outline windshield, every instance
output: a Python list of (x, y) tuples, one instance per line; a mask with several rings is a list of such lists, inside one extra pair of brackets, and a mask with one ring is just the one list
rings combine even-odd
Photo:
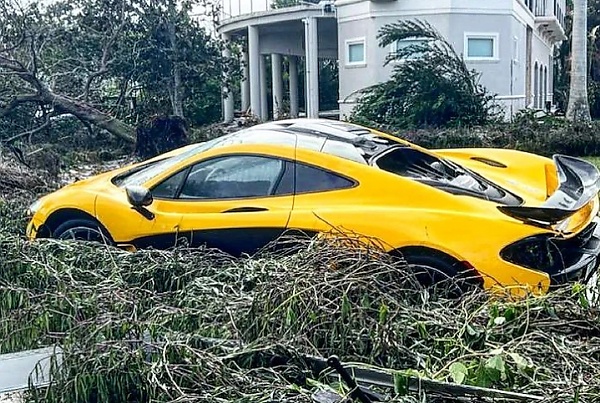
[(186, 159), (212, 148), (223, 140), (223, 138), (217, 138), (206, 142), (200, 143), (177, 155), (149, 164), (141, 169), (135, 169), (115, 178), (112, 182), (121, 187), (141, 185), (156, 177)]

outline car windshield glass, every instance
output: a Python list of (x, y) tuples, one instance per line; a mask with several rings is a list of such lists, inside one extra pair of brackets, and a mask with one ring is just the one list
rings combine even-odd
[(150, 165), (145, 168), (125, 177), (120, 177), (118, 185), (121, 187), (137, 185), (142, 185), (152, 179), (183, 161), (191, 157), (214, 147), (223, 141), (225, 136), (201, 143), (191, 147), (187, 150), (177, 155), (160, 161)]

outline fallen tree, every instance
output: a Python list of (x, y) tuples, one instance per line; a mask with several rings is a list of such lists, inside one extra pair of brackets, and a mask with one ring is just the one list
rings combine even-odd
[(193, 7), (202, 3), (208, 8), (209, 0), (176, 2), (169, 0), (150, 1), (98, 0), (58, 0), (47, 4), (17, 0), (2, 0), (0, 6), (0, 142), (7, 144), (48, 130), (61, 115), (73, 115), (89, 130), (99, 128), (128, 143), (136, 142), (136, 125), (154, 115), (174, 115), (193, 124), (207, 123), (219, 118), (222, 80), (232, 80), (239, 72), (237, 57), (223, 58), (222, 51), (224, 46), (236, 47), (212, 38), (193, 14)]
[[(75, 15), (68, 15), (71, 10), (64, 4), (58, 3), (44, 10), (34, 3), (26, 6), (15, 0), (6, 0), (1, 4), (0, 31), (0, 76), (5, 77), (0, 92), (0, 120), (8, 118), (18, 108), (24, 105), (33, 104), (35, 110), (43, 116), (38, 127), (23, 131), (2, 139), (5, 144), (26, 136), (30, 136), (47, 128), (51, 123), (52, 118), (66, 114), (71, 114), (87, 125), (94, 125), (128, 142), (135, 142), (134, 128), (118, 119), (114, 115), (94, 107), (94, 93), (103, 82), (102, 78), (109, 72), (109, 66), (114, 62), (113, 57), (114, 48), (126, 24), (124, 5), (115, 10), (104, 30), (96, 32), (96, 38), (78, 38), (98, 41), (100, 45), (94, 49), (71, 49), (64, 47), (75, 39), (68, 36), (86, 32), (80, 28), (75, 30), (77, 23)], [(66, 13), (65, 21), (60, 21), (59, 14)], [(57, 94), (55, 88), (64, 92)]]

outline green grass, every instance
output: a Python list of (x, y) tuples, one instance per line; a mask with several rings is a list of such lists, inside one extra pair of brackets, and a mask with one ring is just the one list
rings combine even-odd
[(586, 160), (594, 164), (598, 167), (600, 168), (600, 156), (592, 156), (588, 157), (582, 157), (582, 159)]

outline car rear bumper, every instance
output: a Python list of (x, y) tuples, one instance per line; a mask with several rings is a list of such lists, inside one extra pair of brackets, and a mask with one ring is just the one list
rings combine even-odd
[(563, 261), (568, 262), (563, 269), (550, 275), (552, 285), (554, 286), (576, 281), (587, 283), (590, 279), (595, 277), (600, 263), (600, 221), (597, 216), (584, 230), (573, 239), (568, 241), (570, 246), (562, 246), (561, 251), (563, 255)]
[(500, 251), (500, 257), (503, 261), (547, 276), (551, 288), (559, 285), (576, 281), (586, 283), (597, 272), (600, 261), (600, 218), (596, 216), (585, 228), (570, 238), (566, 238), (549, 233), (540, 234), (521, 239), (508, 245)]

